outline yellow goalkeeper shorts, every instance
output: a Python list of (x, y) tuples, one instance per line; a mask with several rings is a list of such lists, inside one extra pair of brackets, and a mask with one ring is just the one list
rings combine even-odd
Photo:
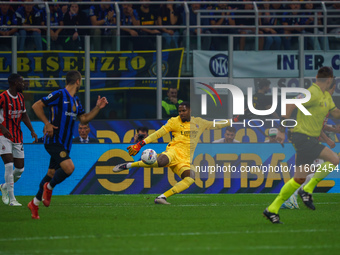
[(190, 167), (190, 160), (189, 156), (188, 158), (181, 157), (177, 151), (173, 149), (171, 149), (161, 153), (165, 155), (169, 158), (169, 164), (165, 167), (168, 167), (176, 174), (180, 177), (184, 171), (192, 169)]

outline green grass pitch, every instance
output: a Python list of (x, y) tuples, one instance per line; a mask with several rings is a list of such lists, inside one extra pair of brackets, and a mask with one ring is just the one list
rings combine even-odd
[(300, 210), (279, 210), (283, 225), (273, 224), (262, 217), (262, 212), (274, 198), (275, 194), (197, 194), (193, 195), (177, 195), (168, 200), (172, 205), (153, 205), (154, 195), (85, 195), (53, 196), (50, 208), (45, 208), (41, 203), (39, 212), (41, 220), (32, 220), (29, 211), (26, 206), (32, 197), (17, 197), (18, 201), (24, 204), (22, 208), (0, 205), (0, 254), (138, 254), (243, 254), (276, 254), (328, 254), (339, 254), (340, 246), (339, 240), (340, 232), (340, 194), (314, 194), (316, 212), (306, 208), (299, 199)]

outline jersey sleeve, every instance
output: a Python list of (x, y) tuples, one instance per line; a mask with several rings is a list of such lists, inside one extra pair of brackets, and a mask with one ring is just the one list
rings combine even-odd
[(175, 124), (175, 120), (174, 119), (176, 118), (170, 118), (167, 122), (162, 128), (167, 131), (167, 133), (172, 131), (174, 128)]
[(59, 91), (55, 91), (51, 93), (48, 96), (44, 97), (41, 99), (45, 106), (50, 106), (57, 105), (59, 102), (59, 100), (62, 100), (62, 93)]
[(162, 137), (166, 134), (169, 133), (169, 132), (164, 129), (164, 126), (162, 127), (150, 135), (144, 140), (146, 144), (148, 144)]
[(22, 108), (24, 114), (25, 112), (26, 114), (26, 110), (24, 97), (22, 93), (20, 93), (21, 97), (22, 97), (23, 109)]
[(4, 106), (4, 96), (2, 95), (0, 95), (0, 108), (3, 108)]
[(329, 93), (330, 101), (329, 108), (329, 112), (334, 110), (335, 108), (336, 110), (336, 106), (331, 95)]
[(76, 96), (76, 101), (78, 105), (78, 114), (77, 115), (79, 116), (84, 114), (85, 112), (85, 111), (81, 103), (79, 98), (77, 97)]
[(159, 138), (164, 136), (166, 134), (174, 130), (175, 120), (175, 118), (170, 118), (167, 123), (159, 129), (150, 135), (144, 140), (146, 144), (150, 143), (155, 140), (159, 139)]
[(312, 106), (318, 103), (318, 95), (319, 95), (315, 89), (314, 85), (313, 87), (312, 85), (308, 90), (310, 91), (311, 95), (311, 97), (309, 101), (305, 103), (303, 103), (303, 106), (308, 107)]
[(23, 112), (26, 113), (25, 101), (23, 101)]

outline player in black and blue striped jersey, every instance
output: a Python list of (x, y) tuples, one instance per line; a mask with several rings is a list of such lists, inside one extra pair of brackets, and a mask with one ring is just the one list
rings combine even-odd
[[(45, 137), (44, 142), (46, 151), (50, 154), (51, 158), (47, 175), (42, 180), (40, 184), (38, 193), (28, 205), (28, 207), (31, 211), (32, 215), (32, 219), (39, 219), (38, 207), (41, 200), (47, 208), (50, 204), (53, 187), (62, 182), (73, 173), (75, 167), (69, 155), (72, 143), (73, 133), (75, 121), (78, 116), (82, 124), (86, 124), (94, 118), (99, 112), (103, 108), (108, 104), (107, 99), (99, 96), (95, 107), (88, 113), (85, 112), (78, 97), (74, 94), (78, 92), (81, 85), (81, 74), (77, 71), (69, 71), (66, 76), (66, 84), (65, 88), (53, 92), (35, 103), (32, 107), (35, 113), (38, 117), (45, 125), (44, 129)], [(49, 118), (48, 120), (44, 112), (44, 107), (49, 107)]]

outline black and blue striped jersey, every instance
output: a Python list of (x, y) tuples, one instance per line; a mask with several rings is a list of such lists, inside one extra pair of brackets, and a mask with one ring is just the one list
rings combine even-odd
[(66, 150), (70, 151), (72, 144), (74, 125), (77, 116), (84, 114), (85, 112), (78, 97), (76, 96), (72, 97), (66, 89), (61, 89), (50, 93), (47, 97), (42, 98), (42, 102), (49, 107), (49, 119), (50, 123), (59, 128), (54, 130), (53, 137), (46, 136), (44, 144), (53, 144), (58, 143), (63, 145)]

